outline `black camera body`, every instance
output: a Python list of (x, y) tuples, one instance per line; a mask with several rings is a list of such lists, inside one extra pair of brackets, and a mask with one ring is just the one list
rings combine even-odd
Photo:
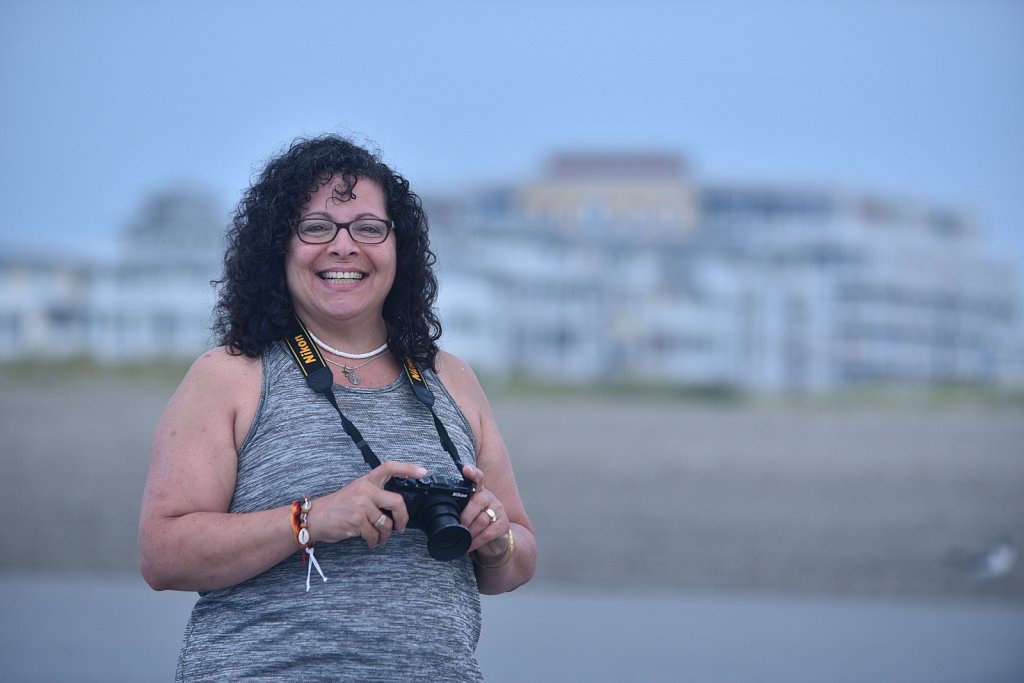
[(471, 545), (472, 537), (468, 529), (460, 523), (460, 515), (475, 490), (475, 484), (464, 478), (455, 479), (437, 476), (418, 478), (393, 477), (385, 483), (383, 489), (398, 493), (403, 497), (409, 516), (408, 527), (424, 531), (428, 539), (428, 552), (433, 558), (443, 561), (452, 560), (465, 554)]

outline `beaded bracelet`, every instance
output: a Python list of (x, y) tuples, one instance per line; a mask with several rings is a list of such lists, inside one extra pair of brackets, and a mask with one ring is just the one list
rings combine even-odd
[(307, 527), (308, 523), (308, 514), (312, 506), (312, 502), (308, 497), (304, 495), (301, 500), (294, 501), (291, 505), (291, 524), (296, 541), (301, 548), (308, 548), (310, 544), (310, 535)]
[(475, 551), (473, 555), (473, 561), (480, 567), (484, 569), (497, 569), (503, 567), (511, 558), (515, 549), (514, 536), (510, 527), (508, 531), (508, 539), (509, 541), (507, 549), (502, 559), (495, 564), (482, 564), (478, 559)]
[(307, 566), (306, 591), (310, 590), (311, 569), (316, 568), (324, 582), (328, 580), (315, 557), (315, 550), (314, 545), (310, 543), (310, 535), (307, 527), (308, 521), (308, 515), (312, 507), (312, 502), (305, 494), (301, 500), (294, 501), (291, 505), (291, 525), (295, 536), (295, 540), (304, 551), (303, 559)]

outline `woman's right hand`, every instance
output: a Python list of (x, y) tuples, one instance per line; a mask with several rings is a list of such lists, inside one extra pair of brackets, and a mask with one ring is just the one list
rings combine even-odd
[(378, 467), (334, 493), (313, 500), (307, 523), (312, 542), (337, 542), (361, 536), (371, 548), (386, 543), (392, 531), (404, 533), (408, 520), (408, 512), (401, 494), (384, 490), (385, 483), (393, 477), (421, 478), (428, 472), (418, 465), (394, 461), (385, 461)]

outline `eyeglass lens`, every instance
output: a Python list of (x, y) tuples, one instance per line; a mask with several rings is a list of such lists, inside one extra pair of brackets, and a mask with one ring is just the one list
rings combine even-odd
[(348, 223), (337, 223), (324, 219), (308, 219), (298, 222), (297, 233), (301, 240), (308, 243), (324, 243), (333, 241), (340, 229), (346, 229), (353, 241), (364, 243), (381, 243), (388, 237), (390, 227), (388, 222), (380, 219), (361, 219)]

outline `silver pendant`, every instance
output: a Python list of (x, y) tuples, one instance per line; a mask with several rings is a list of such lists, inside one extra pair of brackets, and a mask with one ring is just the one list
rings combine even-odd
[(343, 372), (346, 377), (351, 384), (355, 386), (360, 385), (360, 379), (355, 370), (347, 367), (343, 367)]

